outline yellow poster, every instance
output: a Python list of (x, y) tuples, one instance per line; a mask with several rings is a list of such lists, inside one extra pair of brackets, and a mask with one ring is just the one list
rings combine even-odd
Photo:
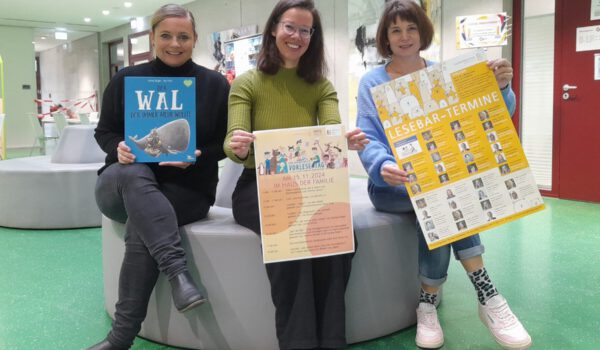
[(347, 145), (342, 125), (328, 125), (324, 126), (257, 131), (253, 133), (257, 136), (254, 141), (263, 253), (263, 263), (287, 261), (349, 253), (354, 251), (354, 243), (350, 202)]
[(543, 202), (493, 73), (487, 66), (486, 54), (480, 50), (432, 66), (372, 88), (371, 92), (389, 142), (399, 167), (408, 172), (409, 182), (406, 186), (429, 248), (433, 249), (516, 219), (544, 208)]

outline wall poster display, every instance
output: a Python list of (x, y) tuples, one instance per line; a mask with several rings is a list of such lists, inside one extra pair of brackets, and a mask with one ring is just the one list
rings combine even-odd
[(600, 25), (591, 26), (581, 27), (576, 28), (576, 52), (600, 50)]
[(232, 80), (236, 77), (251, 69), (255, 68), (257, 63), (257, 58), (262, 42), (262, 34), (258, 34), (241, 38), (230, 41), (224, 43), (225, 59), (225, 66), (226, 76), (228, 80)]
[(456, 17), (456, 47), (459, 49), (496, 46), (503, 46), (507, 45), (507, 39), (510, 34), (510, 27), (508, 23), (510, 18), (505, 12), (502, 13), (465, 16), (460, 16)]
[(225, 51), (225, 43), (241, 38), (256, 35), (258, 32), (258, 25), (248, 25), (217, 32), (210, 33), (210, 50), (212, 50), (212, 56), (218, 62), (214, 68), (214, 69), (220, 72), (231, 82), (235, 76), (235, 72), (226, 70), (226, 63), (227, 57)]
[(600, 53), (596, 53), (595, 55), (594, 53), (594, 80), (600, 80)]
[(354, 240), (350, 202), (347, 144), (342, 125), (326, 125), (324, 126), (255, 131), (256, 138), (254, 142), (261, 228), (264, 263), (287, 261), (350, 253), (354, 251)]
[(600, 20), (600, 0), (591, 0), (590, 13), (590, 20)]
[(523, 150), (493, 73), (488, 67), (485, 51), (478, 50), (426, 68), (375, 87), (371, 91), (389, 142), (399, 167), (408, 172), (409, 181), (406, 186), (429, 248), (433, 249), (497, 226), (543, 209), (544, 205)]

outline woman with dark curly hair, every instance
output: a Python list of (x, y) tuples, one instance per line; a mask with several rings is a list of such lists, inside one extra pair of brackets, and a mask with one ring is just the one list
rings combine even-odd
[[(326, 71), (322, 25), (319, 14), (311, 0), (281, 0), (274, 8), (265, 25), (257, 69), (245, 73), (235, 79), (230, 92), (228, 133), (224, 145), (227, 156), (234, 161), (244, 164), (245, 169), (239, 179), (232, 197), (233, 214), (238, 223), (260, 234), (260, 227), (255, 169), (255, 156), (252, 144), (254, 138), (253, 131), (340, 123), (337, 94), (332, 85), (325, 77)], [(352, 253), (334, 256), (267, 264), (266, 268), (271, 287), (272, 299), (276, 309), (276, 328), (279, 345), (282, 349), (338, 348), (346, 347), (345, 330), (345, 307), (344, 296), (350, 272)], [(365, 135), (357, 129), (346, 133), (350, 149), (359, 149), (364, 146)]]

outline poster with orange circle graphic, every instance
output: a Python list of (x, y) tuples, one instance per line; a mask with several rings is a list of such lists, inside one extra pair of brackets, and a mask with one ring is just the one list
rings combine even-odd
[(320, 257), (354, 252), (354, 241), (349, 190), (349, 180), (347, 146), (343, 126), (339, 125), (322, 126), (256, 131), (254, 145), (256, 161), (256, 168), (264, 263), (278, 262)]

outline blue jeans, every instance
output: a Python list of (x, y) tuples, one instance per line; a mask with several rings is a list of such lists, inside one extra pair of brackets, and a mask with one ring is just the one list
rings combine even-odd
[[(422, 230), (417, 219), (416, 224), (418, 236), (419, 252), (418, 256), (419, 262), (419, 277), (422, 283), (429, 286), (437, 287), (443, 284), (446, 280), (450, 257), (451, 247), (457, 260), (463, 260), (482, 255), (484, 252), (484, 247), (481, 243), (480, 238), (478, 234), (471, 236), (433, 250), (429, 250), (423, 235)], [(369, 180), (368, 190), (369, 196), (374, 207), (379, 211), (391, 213), (408, 213), (415, 212), (404, 185), (394, 187), (388, 186), (382, 187), (376, 186)]]

